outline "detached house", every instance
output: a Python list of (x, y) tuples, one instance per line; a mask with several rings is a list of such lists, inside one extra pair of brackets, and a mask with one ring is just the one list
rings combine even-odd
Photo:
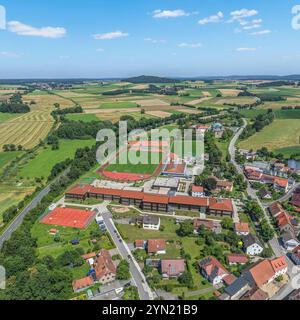
[(148, 254), (155, 254), (159, 255), (166, 254), (166, 241), (164, 240), (152, 239), (154, 240), (148, 240), (147, 246), (147, 250)]
[(263, 246), (257, 238), (257, 237), (251, 234), (249, 234), (243, 238), (243, 247), (246, 254), (253, 256), (259, 255), (263, 252), (264, 248)]
[(202, 275), (212, 284), (215, 286), (223, 282), (225, 277), (231, 274), (225, 269), (225, 268), (217, 259), (212, 256), (210, 256), (205, 258), (199, 262), (199, 267), (200, 265)]
[(235, 223), (234, 227), (236, 234), (241, 236), (245, 236), (249, 235), (250, 231), (249, 224), (247, 223)]
[(185, 271), (185, 260), (181, 259), (175, 259), (171, 260), (161, 260), (161, 272), (163, 277), (166, 278), (177, 278), (181, 276)]
[(194, 185), (192, 187), (192, 197), (203, 197), (205, 196), (204, 189), (202, 186), (198, 186)]
[(101, 283), (104, 284), (114, 281), (116, 277), (116, 268), (113, 262), (112, 258), (107, 250), (102, 249), (99, 254), (96, 258), (93, 266), (96, 279)]

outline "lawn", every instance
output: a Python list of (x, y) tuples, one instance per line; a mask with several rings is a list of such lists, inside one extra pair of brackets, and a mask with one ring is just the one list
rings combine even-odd
[[(69, 243), (70, 241), (75, 239), (79, 239), (80, 241), (79, 247), (81, 247), (87, 252), (88, 249), (93, 250), (93, 246), (90, 242), (90, 232), (99, 228), (94, 220), (88, 228), (83, 230), (66, 227), (54, 226), (47, 225), (41, 224), (38, 220), (35, 224), (31, 230), (32, 236), (37, 239), (38, 253), (39, 257), (50, 255), (54, 257), (58, 256), (66, 250), (70, 250), (76, 248)], [(111, 249), (115, 246), (111, 242), (110, 238), (104, 234), (98, 242), (101, 248)], [(55, 242), (54, 237), (49, 234), (49, 229), (56, 228), (59, 232), (60, 238), (61, 238), (60, 242)]]
[(100, 108), (103, 109), (113, 109), (132, 108), (136, 108), (137, 106), (137, 104), (132, 102), (123, 101), (121, 102), (110, 102), (102, 103)]
[(216, 144), (219, 149), (222, 153), (222, 159), (225, 160), (227, 155), (230, 153), (228, 152), (230, 141), (228, 141), (216, 140)]
[[(151, 159), (157, 160), (157, 153), (153, 153), (144, 151), (136, 151), (138, 152), (128, 153), (127, 164), (120, 164), (119, 157), (114, 165), (113, 163), (112, 163), (108, 165), (105, 169), (106, 171), (115, 172), (121, 172), (137, 174), (146, 174), (153, 175), (156, 170), (159, 164), (157, 161), (151, 161)], [(145, 159), (147, 163), (145, 163), (133, 164), (131, 160), (130, 162), (131, 157), (135, 155), (135, 153), (137, 157), (141, 157), (141, 162), (144, 162), (144, 158)], [(159, 159), (158, 159), (161, 163), (162, 157), (162, 153), (159, 154)], [(153, 164), (150, 162), (154, 162)]]
[(300, 153), (300, 146), (290, 146), (292, 147), (281, 148), (276, 150), (277, 153), (283, 154), (286, 158), (290, 158), (291, 155)]
[(277, 150), (282, 148), (299, 146), (300, 128), (300, 121), (296, 119), (276, 119), (273, 123), (266, 127), (261, 131), (257, 133), (245, 140), (239, 143), (239, 147), (245, 149), (252, 149), (257, 150), (263, 147), (267, 147), (271, 151)]
[(161, 224), (164, 228), (164, 231), (159, 231), (145, 230), (137, 226), (118, 224), (117, 227), (124, 240), (129, 243), (133, 243), (137, 239), (141, 240), (156, 239), (175, 240), (175, 241), (179, 240), (176, 230), (180, 227), (175, 223), (175, 219), (162, 217), (161, 220)]
[(28, 163), (23, 166), (18, 173), (18, 177), (29, 178), (44, 177), (48, 177), (54, 165), (67, 159), (68, 158), (73, 158), (77, 149), (87, 146), (91, 146), (95, 144), (95, 140), (61, 140), (59, 150), (52, 150), (50, 146), (43, 150), (33, 159), (28, 161)]
[(267, 110), (263, 109), (241, 109), (243, 110), (239, 110), (239, 112), (242, 116), (246, 118), (253, 119), (259, 115), (264, 114), (268, 113), (267, 112)]

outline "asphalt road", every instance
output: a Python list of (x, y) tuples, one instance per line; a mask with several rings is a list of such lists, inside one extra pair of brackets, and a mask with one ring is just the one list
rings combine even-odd
[(113, 223), (111, 214), (108, 210), (107, 212), (102, 212), (102, 216), (107, 229), (111, 236), (118, 250), (123, 258), (129, 262), (130, 266), (130, 271), (134, 282), (138, 289), (139, 294), (141, 300), (153, 300), (153, 295), (151, 290), (148, 285), (144, 276), (138, 268), (134, 262), (134, 259), (131, 253), (126, 244), (116, 229)]

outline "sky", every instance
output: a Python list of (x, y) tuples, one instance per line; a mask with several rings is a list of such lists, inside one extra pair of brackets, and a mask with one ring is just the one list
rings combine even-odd
[(0, 78), (101, 78), (134, 76), (143, 74), (176, 77), (186, 77), (228, 75), (277, 75), (300, 74), (300, 19), (297, 15), (300, 10), (300, 0), (153, 0), (42, 0), (0, 0)]

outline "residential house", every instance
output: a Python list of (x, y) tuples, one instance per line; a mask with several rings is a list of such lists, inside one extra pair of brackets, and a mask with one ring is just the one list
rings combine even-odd
[(219, 191), (232, 192), (233, 190), (233, 183), (229, 181), (223, 180), (219, 180), (217, 181), (216, 190)]
[(290, 256), (291, 260), (293, 261), (295, 265), (300, 265), (300, 245), (295, 248), (294, 249)]
[(198, 186), (194, 185), (192, 187), (192, 197), (203, 197), (205, 196), (204, 189), (202, 186)]
[(253, 256), (259, 255), (263, 252), (264, 248), (260, 241), (257, 238), (257, 237), (251, 234), (249, 234), (243, 238), (243, 246), (244, 250), (248, 255)]
[(150, 239), (152, 240), (148, 240), (147, 245), (147, 250), (148, 254), (155, 254), (159, 255), (166, 254), (166, 242), (165, 240), (157, 239)]
[(249, 260), (248, 257), (242, 254), (229, 254), (227, 257), (228, 262), (230, 266), (235, 265), (243, 265), (247, 264)]
[(144, 216), (143, 219), (143, 229), (148, 230), (152, 230), (159, 231), (161, 223), (160, 220), (160, 218), (156, 216)]
[(161, 259), (161, 271), (163, 278), (177, 278), (181, 276), (185, 271), (185, 260), (181, 259), (173, 259), (167, 260), (163, 259), (162, 261)]
[(282, 234), (281, 239), (282, 243), (285, 249), (290, 252), (294, 250), (294, 249), (300, 245), (299, 241), (296, 238), (294, 233), (290, 231), (286, 231)]
[(136, 240), (135, 243), (135, 248), (138, 249), (142, 250), (146, 248), (146, 241), (142, 240)]
[(218, 222), (211, 220), (209, 220), (197, 218), (193, 220), (194, 227), (194, 231), (196, 234), (198, 233), (201, 226), (202, 226), (211, 231), (217, 234), (221, 233), (222, 229), (221, 224)]
[(235, 231), (237, 235), (244, 236), (245, 236), (249, 235), (250, 231), (249, 225), (250, 224), (246, 223), (240, 222), (242, 223), (235, 223), (234, 228)]
[(94, 281), (92, 277), (90, 276), (80, 279), (76, 280), (75, 279), (72, 283), (73, 291), (76, 293), (84, 290), (89, 288), (90, 287), (94, 285)]
[(99, 283), (104, 284), (114, 281), (116, 276), (116, 268), (113, 262), (112, 258), (107, 250), (103, 249), (102, 249), (97, 257), (96, 257), (93, 268), (94, 268), (94, 273), (97, 280)]
[(276, 202), (274, 203), (270, 206), (269, 207), (269, 211), (273, 218), (275, 218), (282, 213), (285, 212), (281, 205), (279, 204), (281, 203)]
[(263, 188), (258, 191), (258, 196), (262, 199), (268, 200), (272, 199), (272, 196), (271, 191), (270, 193), (267, 189)]
[(238, 278), (234, 275), (230, 273), (231, 274), (229, 274), (223, 278), (223, 281), (226, 286), (229, 286), (233, 284), (237, 279)]
[(222, 138), (225, 130), (222, 124), (220, 123), (214, 123), (212, 126), (212, 130), (215, 135), (216, 138)]
[(251, 288), (249, 284), (245, 278), (243, 277), (239, 277), (239, 278), (235, 280), (232, 284), (225, 288), (225, 293), (229, 295), (230, 296), (230, 300), (238, 300), (248, 292), (252, 289)]
[(267, 293), (260, 289), (256, 287), (252, 289), (241, 298), (241, 300), (260, 301), (264, 301), (269, 300), (269, 295)]
[(298, 188), (297, 188), (293, 195), (291, 200), (290, 203), (295, 206), (298, 207), (300, 207), (300, 187)]
[(289, 180), (285, 178), (280, 178), (278, 177), (274, 179), (274, 181), (273, 185), (274, 189), (280, 192), (282, 192), (287, 193), (289, 188)]
[(288, 269), (288, 265), (284, 257), (280, 257), (272, 260), (268, 260), (266, 259), (259, 262), (252, 266), (247, 270), (243, 272), (243, 275), (247, 280), (252, 288), (256, 287), (260, 288), (265, 285), (270, 283), (278, 277), (287, 273)]
[(223, 282), (223, 279), (230, 274), (225, 268), (217, 259), (212, 256), (210, 256), (201, 260), (199, 263), (202, 275), (211, 283), (215, 286)]

